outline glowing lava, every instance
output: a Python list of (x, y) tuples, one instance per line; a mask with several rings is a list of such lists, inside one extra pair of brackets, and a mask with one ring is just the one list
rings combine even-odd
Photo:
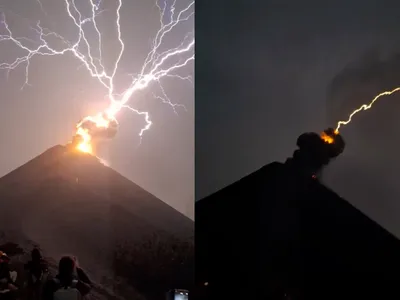
[(82, 137), (82, 141), (76, 146), (76, 150), (78, 150), (85, 153), (93, 154), (93, 149), (91, 143), (91, 137), (87, 130), (80, 128), (79, 127), (76, 134), (81, 137)]
[(76, 125), (77, 128), (75, 137), (78, 138), (78, 142), (76, 146), (76, 149), (82, 152), (93, 154), (93, 147), (92, 143), (94, 138), (112, 138), (116, 133), (118, 124), (115, 118), (111, 115), (107, 112), (98, 114), (94, 116), (90, 116), (86, 117)]
[[(334, 143), (335, 139), (335, 137), (327, 134), (326, 132), (322, 132), (320, 136), (326, 143), (330, 144)], [(336, 130), (334, 131), (334, 135), (338, 135), (340, 131)]]

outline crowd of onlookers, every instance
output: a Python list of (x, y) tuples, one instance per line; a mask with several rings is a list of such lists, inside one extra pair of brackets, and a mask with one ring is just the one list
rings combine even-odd
[(60, 259), (58, 269), (58, 273), (54, 276), (51, 275), (48, 268), (48, 264), (38, 249), (33, 249), (31, 253), (31, 260), (24, 265), (25, 277), (23, 284), (16, 284), (16, 276), (21, 276), (10, 270), (11, 258), (4, 252), (0, 251), (0, 300), (15, 300), (19, 299), (34, 300), (76, 300), (81, 299), (90, 292), (92, 284), (86, 273), (79, 266), (76, 257), (65, 256)]

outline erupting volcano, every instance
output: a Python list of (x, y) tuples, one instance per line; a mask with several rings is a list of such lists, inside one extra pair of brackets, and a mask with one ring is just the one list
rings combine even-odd
[(118, 123), (116, 119), (111, 115), (107, 113), (100, 113), (94, 117), (90, 116), (85, 118), (77, 124), (77, 130), (72, 142), (76, 150), (87, 153), (93, 154), (93, 143), (100, 139), (111, 139), (116, 135), (118, 127)]

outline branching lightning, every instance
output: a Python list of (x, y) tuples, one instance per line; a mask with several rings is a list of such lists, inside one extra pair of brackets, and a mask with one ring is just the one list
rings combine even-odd
[(341, 126), (344, 126), (348, 124), (352, 121), (353, 116), (362, 111), (368, 110), (372, 107), (374, 103), (380, 99), (381, 97), (390, 95), (399, 91), (400, 91), (400, 87), (398, 87), (390, 91), (385, 91), (375, 96), (369, 104), (364, 104), (357, 109), (352, 112), (349, 116), (347, 120), (343, 120), (338, 122), (335, 131), (337, 133), (339, 133), (339, 128), (340, 130)]
[(369, 103), (370, 104), (364, 104), (360, 106), (360, 107), (356, 109), (348, 116), (347, 120), (344, 120), (338, 121), (336, 128), (333, 130), (331, 134), (327, 134), (326, 132), (321, 132), (320, 136), (323, 141), (328, 144), (334, 144), (336, 139), (336, 137), (339, 133), (339, 129), (343, 126), (344, 126), (350, 123), (355, 115), (360, 112), (362, 111), (369, 110), (373, 106), (375, 102), (382, 98), (382, 97), (391, 95), (399, 91), (400, 91), (400, 87), (397, 87), (389, 91), (386, 91), (382, 92), (374, 97)]
[[(92, 153), (92, 147), (91, 143), (96, 133), (103, 129), (107, 130), (112, 124), (115, 128), (117, 124), (116, 116), (124, 108), (143, 116), (146, 124), (139, 132), (140, 138), (152, 125), (149, 113), (145, 111), (140, 111), (127, 104), (137, 92), (147, 88), (154, 83), (160, 85), (161, 95), (153, 95), (158, 99), (174, 108), (182, 105), (172, 103), (161, 84), (161, 80), (165, 77), (173, 77), (183, 80), (192, 81), (190, 76), (185, 77), (178, 75), (176, 71), (194, 61), (194, 32), (188, 33), (177, 47), (161, 51), (166, 36), (178, 25), (194, 16), (194, 1), (190, 2), (185, 8), (178, 12), (176, 10), (176, 0), (169, 7), (165, 1), (162, 6), (157, 3), (160, 14), (160, 27), (152, 43), (152, 47), (145, 60), (140, 71), (135, 75), (127, 88), (121, 93), (116, 93), (115, 78), (118, 71), (120, 62), (125, 50), (125, 45), (122, 37), (121, 22), (121, 9), (123, 5), (122, 0), (117, 0), (116, 16), (116, 26), (119, 45), (118, 54), (111, 71), (107, 71), (103, 64), (102, 50), (103, 40), (97, 21), (98, 16), (101, 12), (100, 8), (101, 2), (97, 3), (93, 0), (86, 0), (90, 5), (91, 9), (90, 16), (86, 18), (76, 5), (76, 0), (64, 0), (66, 12), (71, 20), (71, 24), (78, 29), (78, 35), (75, 41), (71, 42), (55, 32), (43, 27), (39, 21), (33, 29), (37, 32), (40, 40), (39, 45), (33, 48), (26, 42), (30, 40), (25, 37), (15, 37), (7, 22), (4, 13), (1, 21), (4, 26), (6, 33), (0, 36), (0, 41), (9, 41), (26, 52), (25, 56), (17, 57), (14, 61), (0, 63), (0, 69), (4, 69), (9, 72), (24, 64), (26, 72), (25, 82), (22, 88), (29, 84), (29, 70), (32, 60), (36, 56), (52, 56), (68, 54), (72, 54), (89, 73), (93, 77), (106, 89), (110, 103), (107, 109), (93, 116), (87, 116), (77, 124), (76, 136), (79, 137), (78, 149), (84, 152)], [(96, 53), (93, 46), (89, 41), (88, 36), (83, 27), (91, 24), (97, 35)], [(49, 37), (58, 39), (63, 45), (63, 49), (53, 49), (48, 42)], [(40, 0), (36, 0), (45, 14), (44, 8)], [(166, 15), (169, 20), (165, 23)], [(98, 58), (93, 54), (98, 53)]]

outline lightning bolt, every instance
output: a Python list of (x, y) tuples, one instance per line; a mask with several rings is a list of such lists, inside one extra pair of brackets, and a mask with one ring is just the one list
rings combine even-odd
[(373, 98), (369, 104), (364, 104), (357, 109), (352, 112), (349, 116), (347, 120), (343, 120), (338, 122), (335, 131), (335, 133), (338, 134), (341, 127), (342, 126), (344, 126), (348, 124), (352, 121), (353, 116), (362, 111), (368, 110), (372, 107), (374, 103), (384, 96), (388, 96), (399, 91), (400, 91), (400, 87), (396, 87), (395, 89), (389, 91), (385, 91), (379, 94)]
[[(103, 40), (97, 21), (100, 12), (101, 1), (86, 0), (91, 9), (88, 17), (84, 17), (83, 13), (76, 7), (76, 0), (64, 0), (66, 12), (73, 24), (78, 30), (76, 41), (70, 41), (55, 32), (43, 27), (39, 20), (32, 29), (37, 33), (39, 40), (36, 47), (28, 46), (33, 42), (25, 37), (15, 37), (8, 24), (4, 13), (1, 21), (7, 33), (0, 35), (0, 42), (9, 41), (24, 51), (26, 55), (17, 58), (13, 61), (0, 63), (0, 69), (7, 70), (7, 74), (21, 65), (25, 65), (25, 81), (21, 89), (29, 85), (29, 70), (32, 60), (36, 56), (51, 56), (72, 54), (89, 73), (93, 77), (107, 90), (107, 97), (110, 103), (107, 109), (95, 115), (85, 117), (77, 124), (76, 135), (80, 137), (80, 141), (76, 148), (84, 152), (92, 153), (92, 143), (93, 138), (91, 130), (83, 126), (87, 122), (92, 122), (98, 128), (108, 128), (112, 122), (117, 123), (117, 115), (124, 108), (144, 117), (146, 124), (139, 132), (140, 139), (152, 124), (149, 112), (137, 110), (128, 104), (137, 92), (149, 88), (151, 84), (158, 84), (162, 93), (161, 97), (156, 95), (154, 97), (169, 105), (174, 109), (182, 105), (172, 103), (160, 81), (165, 77), (191, 81), (191, 76), (178, 76), (177, 71), (194, 60), (194, 32), (189, 33), (181, 39), (180, 44), (167, 50), (162, 50), (167, 36), (178, 25), (191, 19), (194, 14), (194, 0), (180, 11), (176, 11), (176, 0), (169, 6), (166, 0), (162, 4), (156, 3), (160, 13), (160, 28), (157, 32), (152, 42), (151, 48), (140, 70), (132, 79), (128, 87), (121, 93), (116, 93), (115, 78), (118, 71), (120, 62), (125, 50), (125, 45), (122, 37), (121, 22), (121, 16), (122, 0), (117, 0), (116, 21), (117, 36), (119, 45), (118, 54), (111, 71), (107, 71), (103, 64), (102, 50)], [(95, 47), (91, 44), (83, 27), (91, 24), (96, 33), (97, 41)], [(64, 46), (60, 49), (52, 48), (47, 40), (54, 37)], [(36, 0), (40, 6), (41, 10), (45, 13), (44, 8), (40, 0)]]

